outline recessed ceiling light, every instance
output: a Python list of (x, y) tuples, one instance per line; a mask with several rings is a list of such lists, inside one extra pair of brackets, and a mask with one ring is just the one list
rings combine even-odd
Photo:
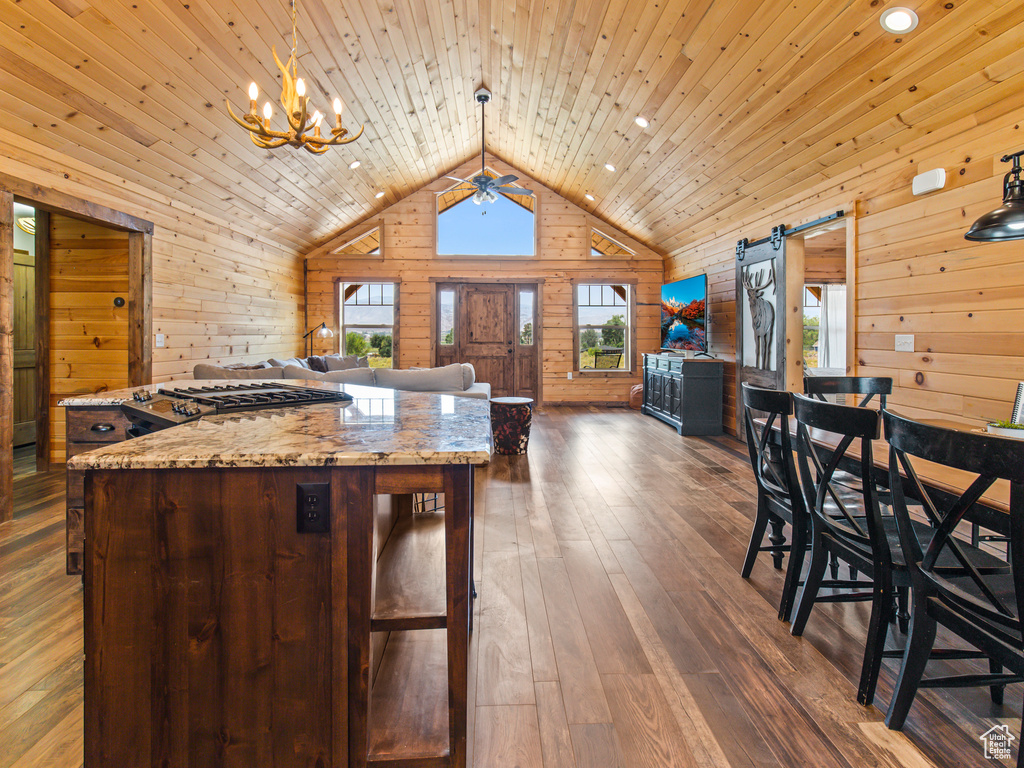
[(649, 125), (649, 121), (642, 116), (637, 116), (635, 119), (635, 123), (642, 128), (647, 128)]
[(375, 194), (375, 198), (378, 199), (382, 198), (385, 194), (385, 192), (383, 191), (379, 191)]
[(588, 201), (594, 201), (595, 199), (593, 195), (586, 192), (585, 197)]
[(919, 20), (917, 15), (913, 10), (903, 7), (894, 7), (886, 10), (881, 14), (880, 21), (881, 26), (887, 31), (894, 34), (899, 34), (909, 32), (917, 27)]
[(613, 172), (616, 170), (614, 165), (610, 164), (611, 163), (606, 163), (604, 166), (605, 169), (611, 172)]
[(360, 161), (356, 160), (349, 164), (349, 168), (353, 170), (357, 168), (361, 165)]

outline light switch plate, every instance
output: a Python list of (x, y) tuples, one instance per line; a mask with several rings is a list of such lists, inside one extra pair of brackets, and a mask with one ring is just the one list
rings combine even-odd
[(571, 380), (572, 378), (573, 380), (573, 373), (574, 372), (571, 371), (567, 372), (567, 379)]
[(165, 335), (162, 333), (156, 333), (155, 336), (155, 346), (158, 348), (163, 348), (165, 345)]
[(913, 334), (895, 334), (895, 351), (914, 352), (914, 342), (915, 338)]

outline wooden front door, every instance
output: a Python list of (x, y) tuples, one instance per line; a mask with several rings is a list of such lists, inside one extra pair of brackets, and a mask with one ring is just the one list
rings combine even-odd
[(537, 374), (538, 342), (536, 330), (537, 285), (463, 283), (438, 285), (435, 364), (470, 363), (475, 367), (477, 381), (490, 383), (492, 397), (515, 396), (538, 398)]
[(14, 405), (14, 447), (35, 443), (36, 438), (36, 410), (37, 384), (35, 339), (36, 331), (35, 263), (34, 255), (25, 251), (15, 250), (14, 255), (13, 287), (14, 291), (13, 311)]

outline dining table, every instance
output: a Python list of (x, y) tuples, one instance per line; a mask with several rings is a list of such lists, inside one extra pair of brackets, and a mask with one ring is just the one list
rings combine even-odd
[[(972, 544), (976, 545), (981, 542), (1002, 540), (1009, 532), (1009, 483), (998, 479), (964, 517), (970, 528), (969, 534)], [(914, 468), (933, 501), (940, 505), (949, 503), (958, 498), (976, 477), (970, 473), (912, 458)], [(889, 488), (889, 446), (883, 435), (872, 442), (873, 481), (881, 488)], [(841, 438), (834, 433), (810, 428), (809, 435), (811, 441), (821, 452), (822, 459), (833, 451)], [(918, 422), (947, 429), (984, 433), (980, 427), (951, 419), (935, 418), (918, 418)], [(855, 442), (847, 450), (839, 468), (849, 471), (859, 471), (860, 451)], [(910, 482), (903, 478), (905, 492), (911, 497), (917, 495)], [(795, 442), (796, 436), (796, 420), (790, 419), (790, 432)], [(1018, 438), (990, 435), (995, 439), (1014, 440)], [(892, 413), (910, 418), (896, 409), (889, 408)], [(764, 417), (755, 419), (759, 425), (764, 425)], [(776, 420), (772, 429), (777, 432), (780, 428)]]

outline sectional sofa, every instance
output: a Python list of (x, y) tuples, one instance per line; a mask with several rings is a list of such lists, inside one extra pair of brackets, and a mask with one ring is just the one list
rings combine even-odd
[(308, 358), (272, 359), (252, 365), (222, 367), (202, 363), (194, 366), (193, 379), (306, 379), (382, 387), (405, 391), (416, 391), (484, 399), (490, 399), (491, 389), (489, 383), (475, 381), (475, 370), (471, 364), (453, 364), (437, 368), (409, 369), (369, 368), (365, 359), (353, 356), (327, 355)]

